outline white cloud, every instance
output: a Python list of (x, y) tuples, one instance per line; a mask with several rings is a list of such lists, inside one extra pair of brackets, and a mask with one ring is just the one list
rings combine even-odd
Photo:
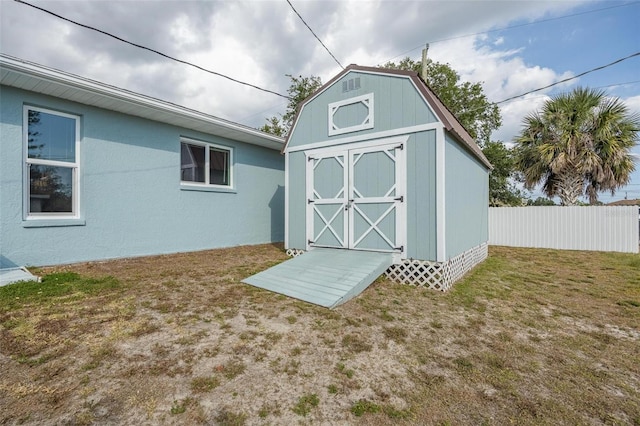
[(636, 96), (634, 96), (626, 98), (627, 99), (622, 99), (630, 111), (631, 112), (640, 115), (640, 95)]
[[(285, 93), (290, 83), (285, 74), (321, 76), (324, 82), (341, 70), (285, 2), (267, 1), (230, 2), (114, 1), (56, 1), (37, 4), (57, 13), (204, 67), (265, 88)], [(0, 1), (2, 52), (169, 101), (252, 126), (264, 124), (264, 117), (282, 112), (287, 101), (172, 61), (63, 21), (15, 2)], [(507, 26), (516, 19), (528, 21), (564, 13), (582, 2), (538, 1), (534, 2), (422, 1), (401, 2), (391, 1), (297, 1), (295, 7), (342, 64), (378, 65), (392, 58), (401, 59), (403, 51), (417, 58), (424, 43)], [(482, 81), (488, 97), (496, 101), (534, 89), (570, 75), (571, 71), (525, 63), (526, 39), (519, 48), (506, 49), (508, 33), (495, 38), (486, 35), (459, 38), (431, 44), (429, 54), (434, 60), (450, 63), (466, 81)], [(538, 105), (536, 96), (502, 106), (504, 126), (496, 136), (508, 142), (516, 132), (522, 117)]]
[[(460, 74), (462, 81), (482, 82), (485, 93), (490, 101), (497, 102), (540, 88), (573, 75), (570, 71), (559, 73), (551, 68), (534, 65), (527, 65), (521, 56), (524, 48), (507, 50), (500, 50), (499, 47), (484, 45), (478, 47), (477, 38), (469, 37), (438, 44), (429, 50), (431, 59), (441, 62), (448, 63)], [(491, 136), (496, 140), (501, 140), (508, 143), (515, 137), (520, 130), (522, 119), (540, 107), (548, 97), (543, 94), (550, 90), (546, 90), (531, 94), (504, 104), (500, 106), (503, 122), (503, 126)], [(571, 85), (574, 81), (562, 85)]]
[(492, 135), (494, 140), (500, 140), (504, 142), (509, 146), (512, 146), (513, 139), (517, 136), (522, 129), (523, 121), (526, 116), (541, 108), (546, 101), (550, 99), (547, 95), (531, 94), (504, 104), (500, 108), (504, 125)]

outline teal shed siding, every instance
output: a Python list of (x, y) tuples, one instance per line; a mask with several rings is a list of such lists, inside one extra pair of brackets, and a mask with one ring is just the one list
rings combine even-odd
[(306, 159), (303, 151), (289, 153), (288, 168), (288, 179), (287, 183), (289, 196), (288, 205), (288, 236), (287, 247), (292, 248), (304, 249), (307, 243), (306, 238), (306, 179), (305, 175)]
[[(59, 99), (2, 85), (0, 100), (0, 260), (1, 266), (21, 265), (46, 265), (103, 259), (188, 251), (281, 241), (284, 237), (284, 158), (278, 151), (124, 114)], [(80, 226), (27, 227), (23, 221), (23, 105), (32, 105), (80, 116)], [(180, 137), (186, 137), (234, 148), (234, 191), (224, 192), (185, 190), (180, 185)]]
[(407, 247), (406, 257), (424, 260), (436, 260), (436, 232), (437, 228), (436, 215), (436, 130), (431, 131), (419, 132), (412, 136), (407, 145)]
[(445, 194), (446, 236), (446, 257), (450, 258), (488, 241), (488, 169), (483, 165), (454, 139), (449, 135), (445, 135), (445, 180), (446, 190)]
[[(288, 144), (288, 148), (297, 147), (317, 142), (333, 140), (355, 135), (364, 135), (421, 124), (438, 122), (436, 117), (409, 79), (405, 78), (356, 72), (349, 72), (305, 105), (298, 117)], [(328, 104), (344, 100), (372, 93), (374, 98), (374, 128), (339, 135), (329, 136)], [(342, 82), (359, 78), (361, 83), (360, 89), (342, 92)], [(362, 113), (354, 108), (352, 116), (360, 118)], [(337, 119), (342, 120), (341, 124), (347, 124), (347, 117), (342, 116)]]

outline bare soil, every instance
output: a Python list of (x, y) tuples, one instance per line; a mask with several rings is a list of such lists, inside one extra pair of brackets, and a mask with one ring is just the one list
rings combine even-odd
[(59, 296), (26, 298), (18, 304), (0, 303), (0, 424), (219, 424), (223, 425), (310, 424), (452, 424), (640, 424), (640, 255), (631, 255), (491, 247), (489, 258), (446, 293), (397, 284), (380, 278), (360, 296), (333, 311), (242, 284), (241, 279), (286, 259), (281, 246), (263, 245), (171, 255), (88, 263), (37, 270), (38, 275), (75, 271), (83, 279), (112, 280), (117, 284), (94, 291), (79, 290)]

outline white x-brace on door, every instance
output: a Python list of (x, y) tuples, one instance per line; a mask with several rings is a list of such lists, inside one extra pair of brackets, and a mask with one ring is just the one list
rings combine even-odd
[(329, 247), (376, 251), (403, 253), (405, 245), (406, 224), (405, 211), (405, 158), (406, 154), (404, 142), (394, 142), (380, 145), (318, 150), (307, 154), (307, 238), (309, 247)]

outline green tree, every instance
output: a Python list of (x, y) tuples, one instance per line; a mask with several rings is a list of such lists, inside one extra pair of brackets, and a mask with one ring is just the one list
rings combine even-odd
[(523, 195), (514, 182), (515, 159), (512, 150), (508, 149), (501, 141), (490, 141), (483, 147), (483, 152), (494, 168), (489, 175), (489, 202), (490, 206), (518, 206), (522, 205)]
[(305, 77), (301, 76), (295, 77), (291, 74), (285, 75), (291, 79), (291, 84), (288, 89), (289, 101), (287, 105), (285, 113), (278, 116), (273, 116), (266, 119), (268, 122), (258, 129), (261, 131), (283, 137), (287, 136), (293, 124), (293, 120), (297, 111), (298, 105), (322, 86), (321, 78), (316, 76)]
[[(517, 206), (522, 204), (523, 193), (515, 186), (516, 175), (515, 162), (511, 151), (501, 142), (495, 142), (490, 139), (492, 132), (501, 126), (501, 118), (498, 106), (488, 100), (480, 83), (461, 82), (459, 74), (447, 64), (440, 63), (427, 59), (426, 82), (431, 89), (456, 117), (478, 144), (487, 158), (492, 164), (494, 168), (489, 177), (489, 202), (491, 206)], [(398, 63), (388, 62), (382, 67), (387, 68), (413, 71), (421, 73), (422, 63), (406, 57)]]
[(577, 205), (579, 197), (586, 195), (591, 204), (596, 204), (599, 192), (608, 191), (614, 194), (615, 190), (629, 182), (630, 176), (635, 167), (629, 150), (635, 145), (640, 125), (640, 115), (630, 114), (625, 104), (617, 98), (607, 97), (604, 91), (586, 88), (576, 88), (572, 92), (559, 95), (546, 102), (541, 110), (527, 116), (524, 121), (524, 128), (516, 140), (516, 166), (523, 173), (525, 188), (531, 189), (541, 183), (543, 192), (549, 197), (558, 196), (561, 200), (562, 205)]
[(275, 116), (266, 119), (268, 122), (258, 129), (263, 132), (275, 135), (275, 136), (284, 137), (288, 134), (288, 127), (286, 130), (282, 118)]
[[(461, 82), (459, 74), (449, 65), (440, 63), (427, 59), (427, 74), (426, 83), (438, 97), (457, 118), (469, 133), (476, 141), (480, 147), (484, 147), (490, 140), (491, 133), (501, 126), (501, 118), (499, 109), (496, 104), (489, 101), (484, 93), (481, 83)], [(392, 62), (384, 63), (383, 68), (397, 69), (421, 72), (422, 61), (414, 61), (407, 56), (397, 64)]]
[(544, 197), (538, 197), (534, 200), (530, 199), (528, 199), (526, 205), (529, 206), (554, 206), (556, 205), (554, 201), (548, 198)]

